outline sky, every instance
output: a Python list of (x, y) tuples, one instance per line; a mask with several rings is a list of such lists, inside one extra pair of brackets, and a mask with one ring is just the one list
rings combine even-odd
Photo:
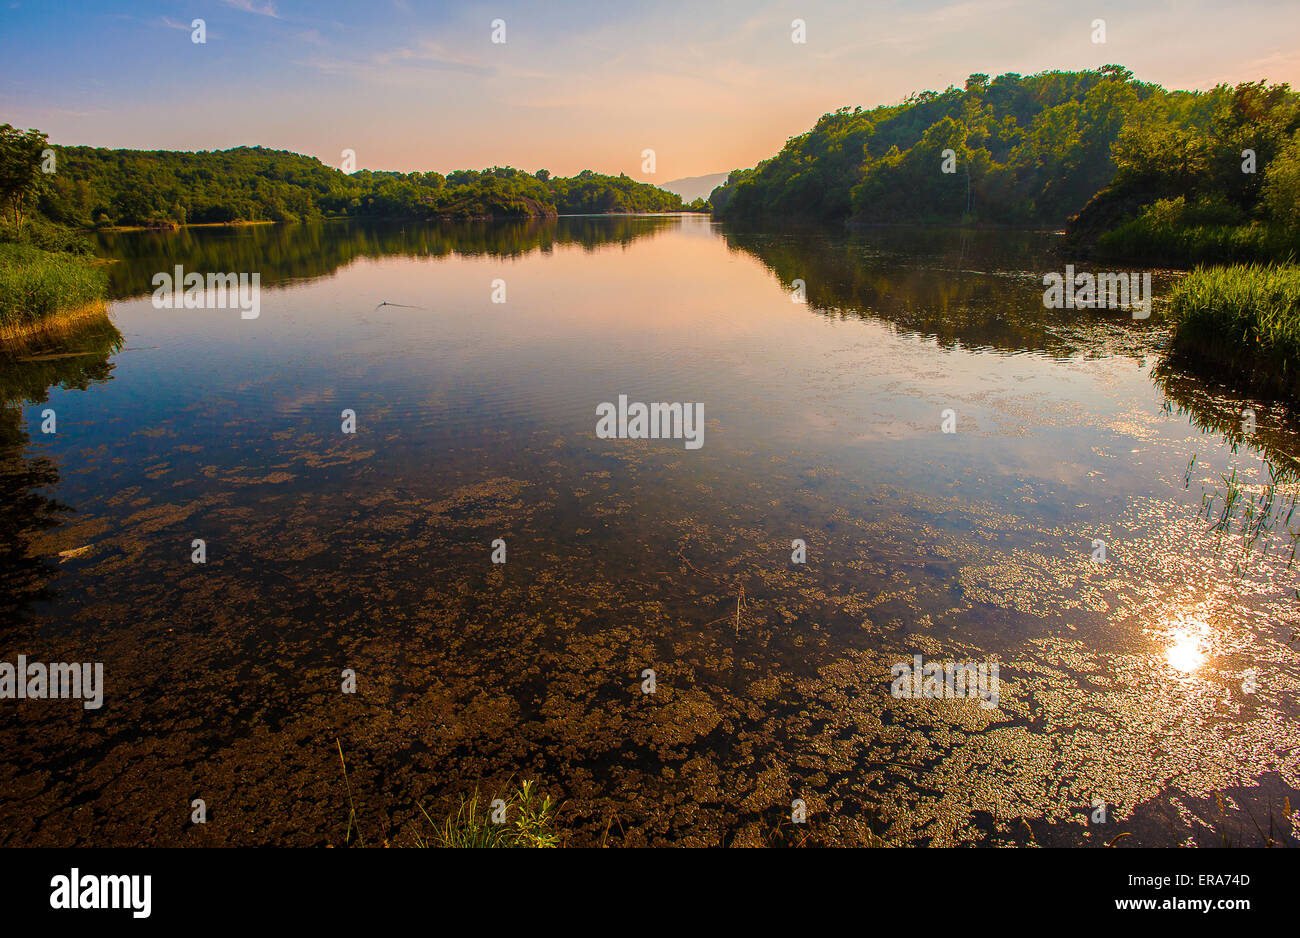
[[(55, 144), (193, 150), (257, 145), (309, 154), (338, 167), (353, 149), (358, 169), (439, 171), (505, 165), (566, 175), (589, 169), (655, 182), (752, 166), (836, 107), (895, 103), (915, 91), (961, 86), (969, 74), (1092, 68), (1115, 62), (1166, 88), (1207, 89), (1218, 83), (1264, 79), (1300, 85), (1300, 1), (1283, 0), (1226, 3), (1188, 0), (943, 0), (732, 2), (728, 0), (444, 3), (413, 0), (122, 0), (0, 0), (0, 122), (44, 130)], [(192, 42), (194, 18), (205, 21), (206, 43)], [(804, 20), (806, 43), (791, 41), (795, 19)], [(505, 42), (493, 42), (493, 20), (505, 21)], [(655, 150), (655, 174), (643, 171), (645, 149)], [(1093, 42), (1096, 19), (1105, 20), (1106, 43)]]

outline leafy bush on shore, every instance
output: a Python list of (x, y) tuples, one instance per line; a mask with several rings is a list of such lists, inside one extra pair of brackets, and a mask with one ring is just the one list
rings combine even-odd
[(1300, 250), (1296, 232), (1277, 222), (1250, 220), (1236, 207), (1221, 200), (1192, 202), (1180, 197), (1158, 200), (1136, 217), (1101, 235), (1098, 241), (1098, 254), (1108, 258), (1176, 265), (1265, 261), (1287, 262), (1295, 259)]
[(0, 223), (0, 243), (13, 243), (28, 244), (48, 252), (72, 254), (87, 257), (94, 257), (94, 250), (90, 240), (86, 235), (61, 225), (51, 223), (37, 216), (26, 220), (20, 234), (12, 225)]

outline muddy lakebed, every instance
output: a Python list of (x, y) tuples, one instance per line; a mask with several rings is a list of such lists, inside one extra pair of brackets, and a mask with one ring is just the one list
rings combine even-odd
[[(1290, 476), (1300, 436), (1283, 412), (1162, 367), (1161, 297), (1176, 273), (1155, 272), (1156, 315), (1044, 308), (1043, 274), (1065, 268), (1052, 233), (881, 229), (857, 232), (732, 230), (691, 215), (428, 226), (301, 225), (101, 235), (100, 252), (113, 258), (112, 335), (4, 363), (4, 571), (0, 661), (103, 662), (104, 706), (91, 711), (72, 700), (0, 700), (0, 835), (6, 845), (341, 845), (353, 839), (339, 747), (366, 842), (400, 844), (466, 793), (531, 778), (563, 804), (557, 822), (571, 845), (735, 845), (783, 842), (795, 798), (807, 806), (800, 834), (826, 844), (1102, 844), (1127, 831), (1126, 846), (1252, 841), (1300, 787), (1300, 645)], [(187, 270), (260, 273), (260, 311), (154, 308), (150, 278), (179, 264)], [(916, 657), (998, 664), (997, 707), (969, 699), (901, 699), (891, 694), (891, 667)], [(703, 442), (599, 438), (597, 407), (619, 399), (703, 404)], [(207, 824), (190, 823), (193, 799), (207, 803)], [(44, 410), (57, 413), (57, 432), (41, 432)], [(343, 670), (356, 672), (356, 693), (342, 693)]]

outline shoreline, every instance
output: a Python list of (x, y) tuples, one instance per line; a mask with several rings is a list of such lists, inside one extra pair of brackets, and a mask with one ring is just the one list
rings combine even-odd
[(79, 229), (87, 233), (174, 232), (194, 228), (234, 228), (258, 226), (302, 224), (316, 222), (376, 222), (409, 223), (524, 221), (539, 219), (598, 217), (648, 217), (686, 215), (712, 217), (710, 212), (675, 211), (578, 213), (546, 213), (496, 216), (492, 215), (457, 216), (452, 214), (431, 216), (327, 216), (289, 221), (263, 220), (226, 222), (92, 227)]
[(112, 324), (108, 314), (108, 300), (100, 299), (62, 309), (36, 320), (12, 324), (0, 324), (0, 361), (5, 357), (16, 358), (61, 342), (91, 325)]
[(175, 223), (152, 225), (110, 226), (81, 228), (77, 230), (89, 233), (107, 232), (115, 233), (149, 231), (172, 232), (187, 228), (226, 228), (282, 224), (286, 223), (272, 220), (256, 220), (254, 221), (236, 221), (230, 222), (179, 224)]

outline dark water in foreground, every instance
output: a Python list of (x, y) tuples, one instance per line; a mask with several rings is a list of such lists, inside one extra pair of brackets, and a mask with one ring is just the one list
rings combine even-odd
[[(336, 738), (346, 754), (363, 835), (400, 842), (464, 791), (532, 777), (565, 803), (559, 821), (577, 843), (751, 843), (779, 839), (793, 799), (804, 798), (815, 842), (862, 843), (870, 832), (897, 843), (1099, 843), (1127, 830), (1126, 844), (1254, 842), (1300, 785), (1300, 652), (1287, 485), (1264, 485), (1300, 453), (1300, 436), (1267, 406), (1227, 397), (1159, 369), (1162, 319), (1042, 308), (1042, 273), (1064, 269), (1051, 234), (882, 230), (857, 233), (728, 231), (700, 218), (660, 217), (401, 229), (336, 225), (113, 235), (115, 336), (95, 335), (34, 361), (1, 363), (5, 548), (0, 661), (103, 661), (106, 690), (102, 710), (67, 701), (0, 700), (0, 842), (7, 844), (343, 844), (349, 815)], [(891, 697), (891, 665), (917, 656), (999, 663), (999, 705)], [(153, 309), (149, 279), (173, 268), (261, 272), (261, 312)], [(632, 401), (703, 402), (705, 443), (597, 439), (595, 407), (622, 394)], [(189, 824), (193, 798), (208, 804), (208, 824)], [(340, 693), (342, 669), (356, 670), (358, 693)], [(207, 564), (191, 563), (192, 539), (206, 540)], [(57, 412), (57, 434), (39, 432), (45, 408)], [(807, 542), (807, 564), (790, 562), (794, 538)], [(642, 669), (656, 670), (657, 693), (642, 694)], [(507, 542), (507, 564), (490, 563), (495, 538)], [(356, 434), (341, 433), (343, 409), (356, 412)], [(805, 281), (808, 303), (791, 302), (793, 280)], [(1249, 439), (1239, 430), (1246, 405), (1257, 422)]]

